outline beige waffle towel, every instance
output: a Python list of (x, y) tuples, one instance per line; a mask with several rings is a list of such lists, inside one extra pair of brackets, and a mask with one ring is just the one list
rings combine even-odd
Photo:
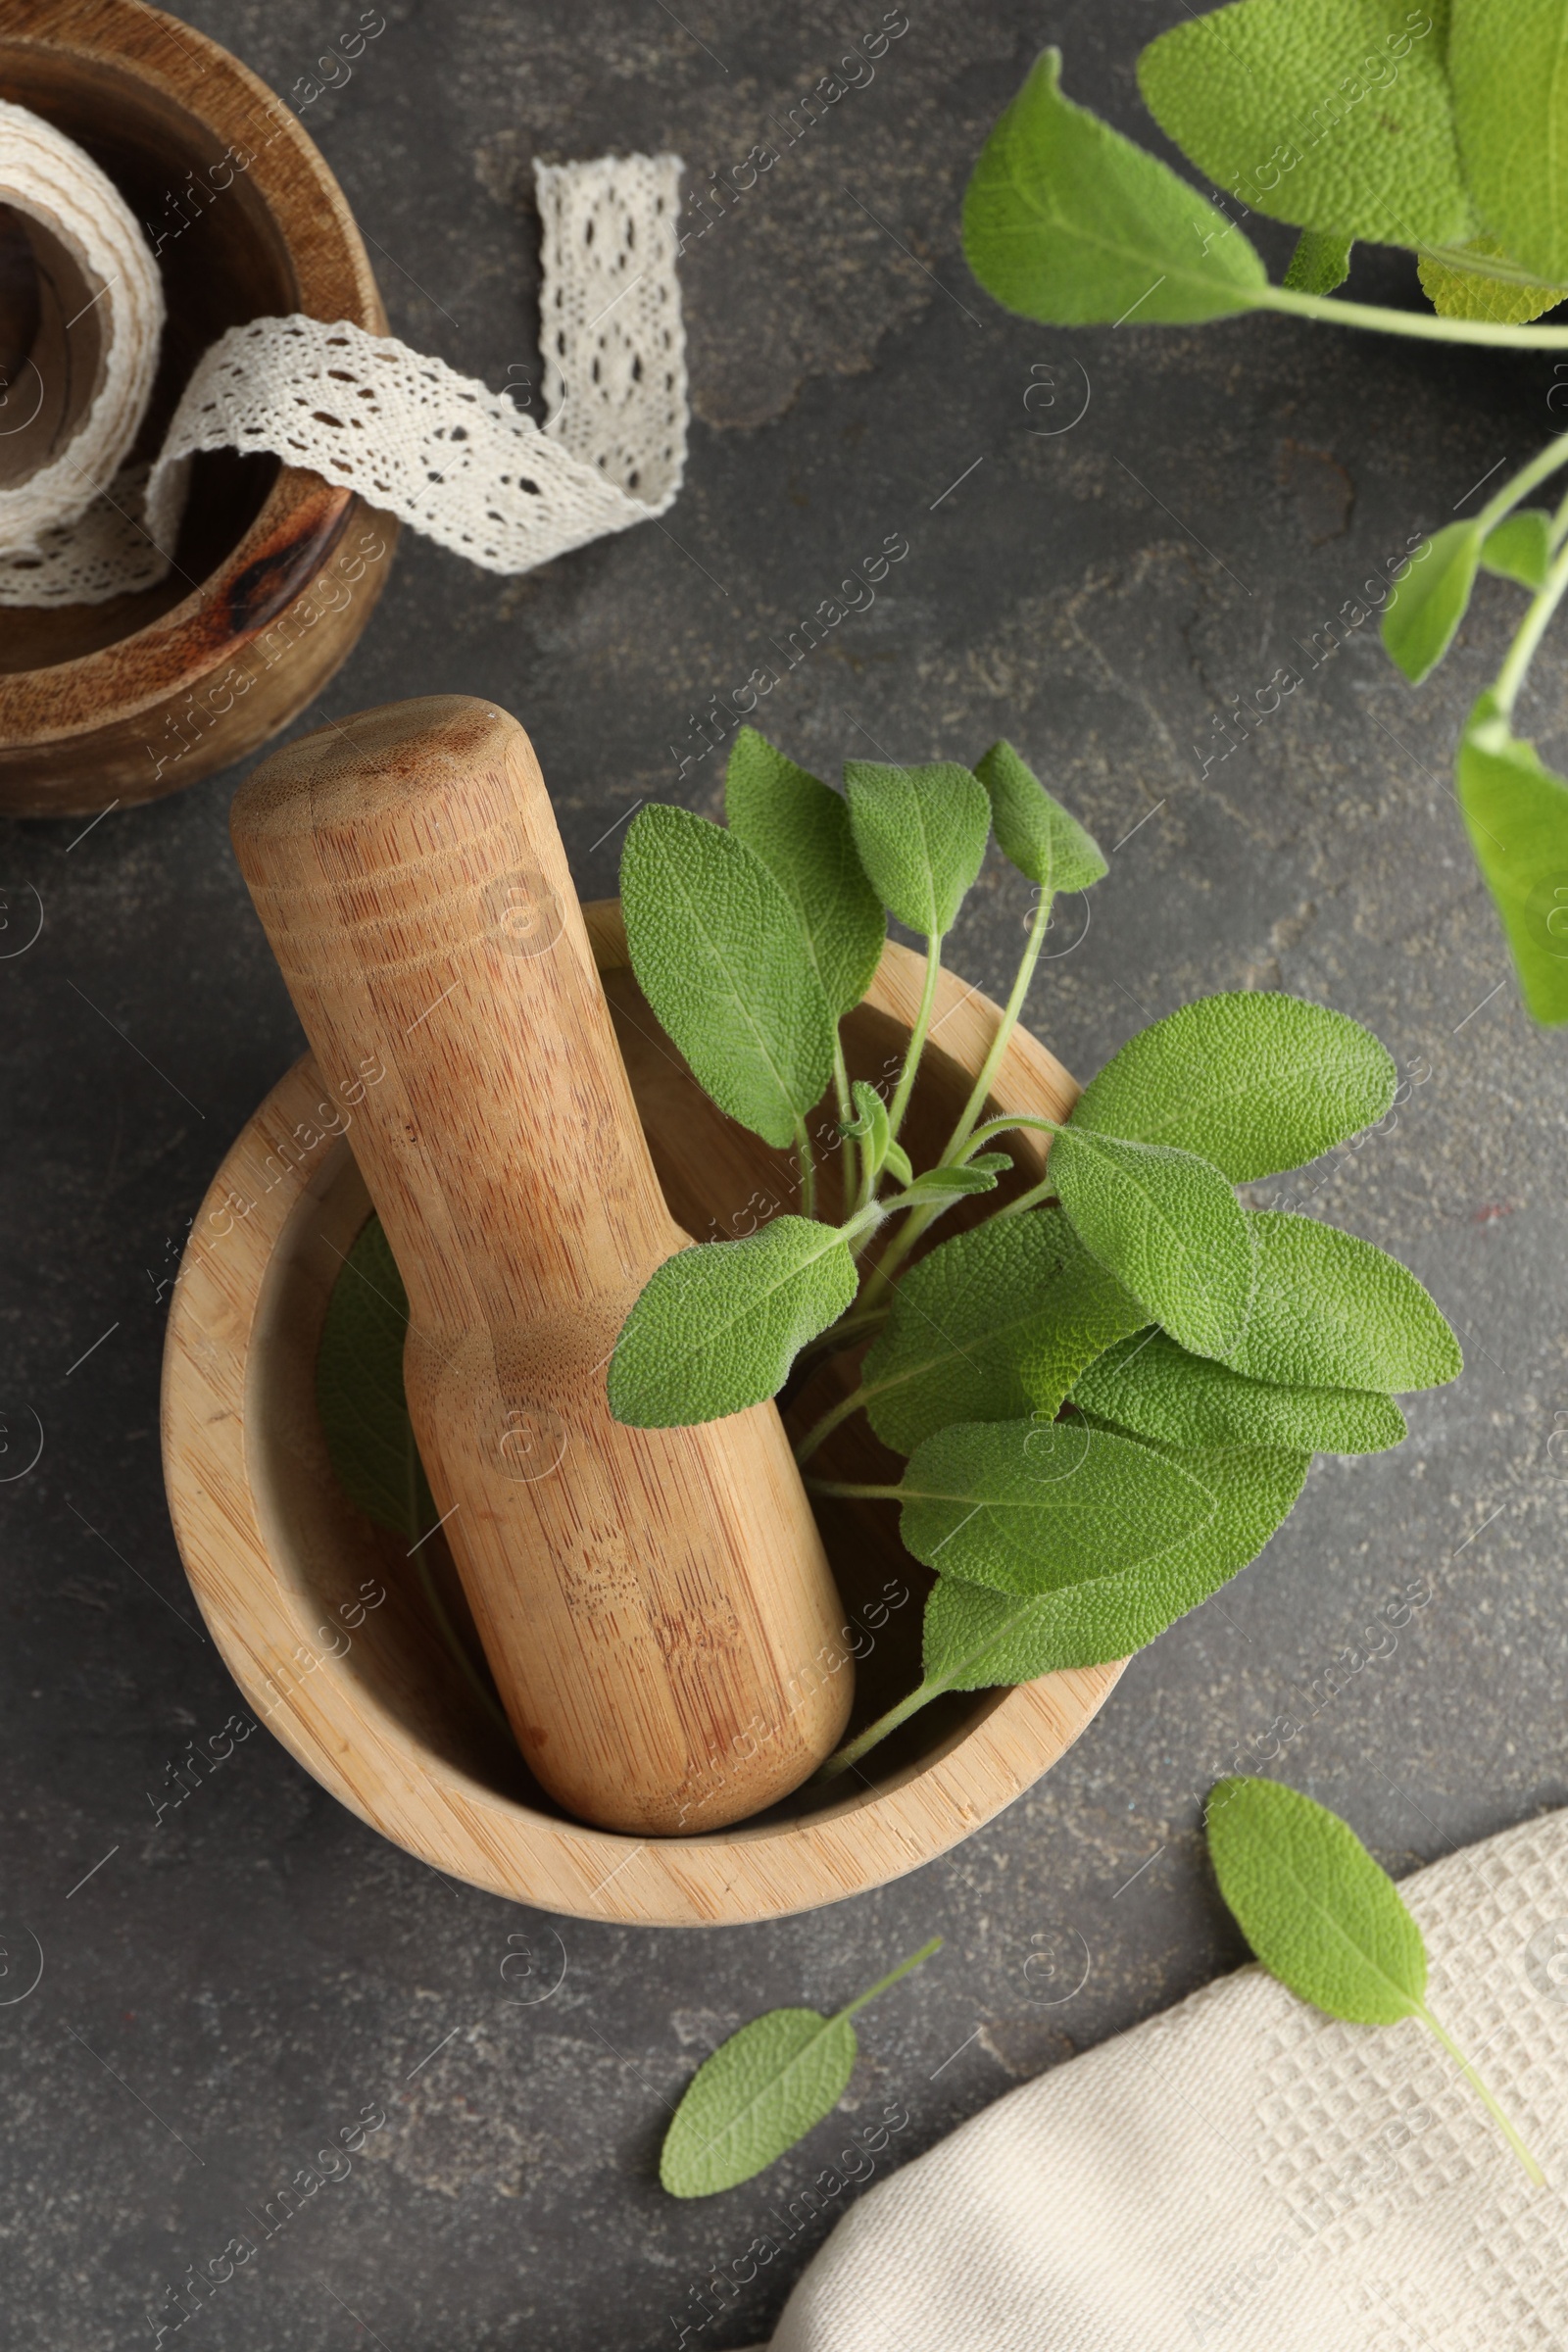
[(1200, 2344), (1227, 2352), (1568, 2352), (1568, 1811), (1524, 1824), (1417, 1873), (1402, 1885), (1431, 1953), (1431, 2006), (1479, 2069), (1546, 2173), (1548, 2185), (1534, 2189), (1464, 2081), (1423, 2027), (1349, 2028), (1323, 2017), (1254, 1967), (1213, 1984), (1168, 2012), (1010, 2093), (866, 2195), (845, 2218), (795, 2288), (771, 2352), (1185, 2352)]

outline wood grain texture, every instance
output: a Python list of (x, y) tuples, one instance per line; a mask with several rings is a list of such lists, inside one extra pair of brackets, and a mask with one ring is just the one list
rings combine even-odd
[[(385, 582), (399, 526), (349, 492), (267, 457), (224, 451), (199, 455), (172, 566), (162, 584), (101, 604), (6, 612), (0, 624), (0, 811), (28, 816), (86, 813), (161, 796), (204, 777), (267, 741), (318, 693), (356, 642)], [(387, 323), (364, 245), (336, 181), (296, 117), (246, 67), (201, 33), (141, 0), (9, 0), (0, 20), (0, 96), (44, 116), (83, 147), (116, 182), (158, 249), (169, 318), (154, 395), (133, 457), (154, 456), (197, 358), (230, 325), (297, 311), (384, 334)]]
[(429, 697), (356, 715), (293, 743), (258, 769), (235, 798), (232, 826), (239, 860), (323, 1077), (347, 1082), (373, 1056), (388, 1074), (363, 1104), (352, 1144), (409, 1290), (405, 1380), (419, 1446), (500, 1692), (531, 1769), (568, 1810), (601, 1825), (658, 1835), (720, 1825), (772, 1803), (809, 1775), (839, 1740), (850, 1703), (854, 1662), (837, 1642), (840, 1605), (811, 1510), (773, 1401), (692, 1429), (632, 1430), (611, 1417), (604, 1370), (626, 1313), (656, 1268), (690, 1240), (670, 1215), (655, 1174), (542, 776), (517, 721), (471, 697)]
[[(251, 1706), (318, 1781), (372, 1827), (436, 1867), (506, 1897), (563, 1914), (641, 1925), (731, 1925), (807, 1910), (864, 1891), (934, 1858), (994, 1817), (1050, 1768), (1094, 1715), (1121, 1673), (1119, 1665), (1051, 1675), (1018, 1690), (949, 1696), (913, 1719), (855, 1776), (798, 1791), (762, 1816), (719, 1833), (648, 1839), (592, 1829), (564, 1816), (490, 1724), (436, 1637), (407, 1548), (355, 1513), (333, 1481), (314, 1404), (314, 1363), (326, 1298), (370, 1203), (348, 1139), (371, 1091), (366, 1075), (329, 1090), (308, 1056), (281, 1081), (231, 1148), (199, 1213), (172, 1300), (165, 1362), (163, 1445), (171, 1507), (183, 1559), (205, 1620)], [(697, 1090), (634, 988), (615, 904), (585, 907), (585, 929), (610, 990), (633, 1090), (672, 1212), (702, 1230), (790, 1178), (764, 1145), (733, 1128)], [(821, 1517), (858, 1661), (854, 1730), (917, 1678), (920, 1573), (899, 1546), (893, 1510), (860, 1503)], [(936, 1005), (936, 1046), (912, 1101), (909, 1119), (940, 1127), (957, 1106), (995, 1030), (997, 1006), (945, 974)], [(890, 942), (866, 1002), (844, 1025), (851, 1067), (868, 1076), (909, 1024), (919, 960)], [(1059, 1117), (1077, 1096), (1071, 1077), (1022, 1030), (1004, 1055), (992, 1104)], [(386, 1593), (341, 1645), (364, 1585)]]

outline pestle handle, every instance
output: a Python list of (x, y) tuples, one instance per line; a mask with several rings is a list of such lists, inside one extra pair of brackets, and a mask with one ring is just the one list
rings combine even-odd
[(831, 1573), (774, 1405), (692, 1429), (627, 1430), (610, 1417), (604, 1370), (625, 1312), (656, 1266), (688, 1240), (670, 1218), (649, 1154), (544, 782), (522, 728), (487, 703), (443, 696), (389, 706), (304, 737), (267, 760), (236, 796), (232, 826), (239, 861), (323, 1076), (349, 1075), (374, 1054), (388, 1073), (359, 1108), (349, 1138), (405, 1280), (411, 1308), (404, 1371), (416, 1436), (501, 1691), (527, 1761), (553, 1795), (589, 1820), (641, 1833), (716, 1828), (785, 1794), (833, 1747), (848, 1710), (851, 1675)]

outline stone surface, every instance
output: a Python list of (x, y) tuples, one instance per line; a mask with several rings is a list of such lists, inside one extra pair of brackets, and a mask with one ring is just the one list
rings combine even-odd
[[(323, 2141), (367, 2108), (387, 2121), (178, 2334), (212, 2352), (490, 2352), (747, 2344), (764, 2332), (833, 2208), (790, 2233), (788, 2209), (865, 2109), (898, 2098), (911, 2119), (882, 2163), (905, 2159), (1016, 2082), (1145, 2017), (1241, 1957), (1200, 1854), (1200, 1796), (1219, 1772), (1268, 1764), (1346, 1813), (1396, 1870), (1568, 1797), (1560, 1564), (1566, 1489), (1546, 1447), (1568, 1408), (1561, 1212), (1568, 1052), (1522, 1016), (1446, 780), (1456, 720), (1496, 661), (1516, 593), (1487, 582), (1450, 665), (1413, 697), (1352, 615), (1368, 570), (1552, 429), (1548, 359), (1462, 355), (1264, 318), (1189, 331), (1050, 332), (1002, 316), (966, 276), (956, 230), (964, 171), (1042, 37), (1063, 43), (1069, 89), (1152, 144), (1131, 61), (1170, 9), (1095, 0), (946, 10), (923, 0), (874, 74), (791, 146), (777, 121), (882, 13), (802, 6), (385, 0), (386, 29), (306, 116), (368, 233), (396, 333), (491, 382), (538, 380), (530, 160), (669, 145), (702, 176), (772, 140), (779, 159), (683, 264), (696, 415), (688, 487), (670, 517), (509, 583), (406, 537), (382, 609), (319, 712), (438, 689), (495, 697), (531, 729), (587, 896), (613, 889), (618, 822), (645, 796), (715, 807), (722, 753), (697, 760), (692, 716), (738, 688), (858, 560), (902, 532), (908, 558), (762, 705), (769, 732), (825, 773), (853, 754), (970, 759), (1005, 731), (1116, 853), (1085, 936), (1069, 916), (1033, 1006), (1040, 1033), (1086, 1076), (1144, 1019), (1217, 986), (1286, 986), (1372, 1022), (1412, 1083), (1396, 1126), (1295, 1188), (1314, 1208), (1403, 1253), (1462, 1330), (1471, 1365), (1456, 1389), (1412, 1402), (1410, 1443), (1390, 1457), (1315, 1464), (1299, 1510), (1257, 1567), (1135, 1662), (1100, 1719), (1053, 1776), (945, 1861), (854, 1905), (758, 1930), (653, 1934), (540, 1920), (440, 1879), (338, 1808), (264, 1733), (159, 1825), (149, 1791), (236, 1703), (184, 1587), (161, 1494), (156, 1393), (168, 1276), (220, 1152), (300, 1042), (226, 845), (231, 776), (97, 824), (4, 827), (7, 938), (43, 933), (6, 962), (4, 1837), (1, 2005), (8, 2338), (88, 2352), (174, 2337), (172, 2287), (244, 2232)], [(654, 2164), (667, 2106), (713, 2041), (767, 2003), (837, 2004), (937, 1931), (945, 1951), (868, 2015), (847, 2111), (760, 2182), (689, 2209), (661, 2194)], [(208, 0), (183, 12), (287, 93), (358, 16), (288, 0)], [(999, 991), (1018, 941), (1026, 888), (993, 859), (953, 948), (960, 971)], [(1290, 663), (1302, 680), (1225, 756), (1215, 721)], [(1391, 1651), (1363, 1664), (1371, 1613), (1416, 1579), (1431, 1590)], [(1551, 745), (1565, 673), (1560, 644), (1544, 658), (1524, 717)], [(1409, 265), (1358, 256), (1352, 293), (1413, 302)], [(704, 2288), (710, 2277), (770, 2231), (779, 2249), (743, 2288)], [(524, 1936), (546, 1974), (500, 1973)]]

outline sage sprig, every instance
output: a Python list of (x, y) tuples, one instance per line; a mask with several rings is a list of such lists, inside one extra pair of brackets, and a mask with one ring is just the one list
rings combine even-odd
[(1431, 2032), (1472, 2084), (1535, 2185), (1544, 2183), (1543, 2172), (1472, 2065), (1426, 2004), (1428, 1959), (1420, 1928), (1387, 1875), (1342, 1818), (1288, 1786), (1259, 1778), (1230, 1778), (1216, 1784), (1207, 1807), (1207, 1844), (1222, 1895), (1260, 1964), (1298, 1996), (1343, 2022), (1384, 2026), (1414, 2017)]
[(853, 2017), (942, 1947), (937, 1936), (830, 2018), (805, 2008), (777, 2008), (738, 2030), (705, 2061), (683, 2094), (663, 2142), (660, 2171), (662, 2184), (672, 2194), (688, 2198), (713, 2194), (744, 2182), (781, 2157), (835, 2108), (848, 2086), (858, 2052)]
[[(1064, 1120), (986, 1111), (1035, 974), (1056, 892), (1092, 888), (1107, 867), (1099, 846), (1006, 743), (974, 765), (847, 763), (844, 798), (746, 729), (729, 764), (730, 830), (684, 809), (644, 808), (623, 854), (623, 902), (632, 965), (653, 1006), (718, 1105), (771, 1143), (797, 1146), (802, 1214), (784, 1213), (751, 1237), (683, 1249), (657, 1270), (628, 1314), (607, 1374), (612, 1411), (638, 1427), (714, 1420), (782, 1393), (800, 1361), (864, 1345), (858, 1382), (803, 1435), (796, 1450), (814, 1493), (895, 1504), (905, 1548), (933, 1572), (922, 1683), (825, 1768), (840, 1771), (941, 1690), (979, 1688), (1125, 1656), (1252, 1559), (1298, 1498), (1313, 1449), (1379, 1451), (1405, 1434), (1393, 1394), (1438, 1384), (1460, 1369), (1453, 1334), (1416, 1279), (1380, 1250), (1303, 1217), (1245, 1209), (1234, 1186), (1299, 1166), (1386, 1115), (1396, 1089), (1392, 1057), (1348, 1015), (1278, 994), (1227, 993), (1183, 1007), (1138, 1034), (1095, 1078)], [(943, 951), (994, 829), (1000, 849), (1039, 893), (1016, 977), (961, 1114), (931, 1165), (916, 1166), (899, 1136), (923, 1062)], [(871, 979), (871, 904), (882, 939), (888, 909), (927, 941), (924, 976), (906, 1049), (879, 1086), (849, 1071), (841, 1024)], [(929, 1247), (930, 1228), (956, 1200), (996, 1190), (1010, 1168), (1009, 1135), (1044, 1135), (1049, 1172), (968, 1230)], [(880, 1485), (837, 1479), (822, 1464), (834, 1433), (860, 1411), (906, 1468)], [(841, 1223), (815, 1217), (811, 1135), (835, 1103), (848, 1161)]]
[[(1056, 325), (1196, 323), (1258, 309), (1419, 338), (1558, 351), (1568, 347), (1568, 327), (1532, 323), (1568, 297), (1568, 176), (1559, 169), (1564, 127), (1557, 74), (1562, 12), (1531, 0), (1459, 0), (1405, 10), (1355, 0), (1238, 0), (1162, 31), (1139, 57), (1139, 88), (1157, 123), (1220, 194), (1212, 198), (1062, 94), (1060, 52), (1044, 52), (979, 157), (963, 204), (964, 252), (979, 282), (1008, 310)], [(1490, 496), (1474, 516), (1437, 530), (1394, 569), (1381, 626), (1389, 655), (1412, 686), (1425, 679), (1453, 644), (1483, 569), (1526, 589), (1531, 599), (1493, 687), (1477, 701), (1458, 742), (1455, 790), (1478, 864), (1499, 910), (1528, 1010), (1542, 1023), (1568, 1022), (1568, 786), (1512, 728), (1514, 708), (1544, 631), (1568, 588), (1568, 496), (1551, 514), (1525, 502), (1568, 462), (1568, 435), (1556, 438)], [(1433, 313), (1365, 305), (1339, 296), (1356, 239), (1408, 248)], [(1239, 222), (1251, 212), (1296, 225), (1301, 234), (1282, 284), (1274, 285)]]

